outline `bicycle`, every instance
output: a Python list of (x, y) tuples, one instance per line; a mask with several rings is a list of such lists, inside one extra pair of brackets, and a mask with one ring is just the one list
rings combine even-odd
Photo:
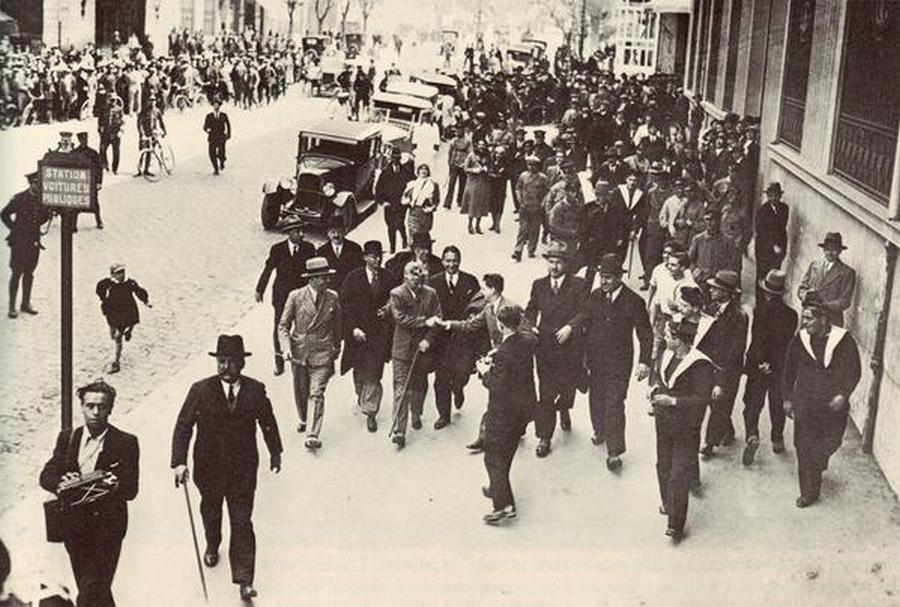
[(145, 179), (150, 182), (155, 182), (159, 180), (164, 171), (166, 175), (172, 175), (175, 167), (175, 157), (171, 146), (163, 141), (164, 137), (160, 133), (155, 133), (151, 139), (150, 145), (143, 148), (140, 152), (138, 163), (138, 167)]
[(191, 90), (180, 86), (173, 96), (171, 104), (180, 112), (182, 112), (186, 109), (191, 108), (201, 103), (205, 97), (201, 87)]

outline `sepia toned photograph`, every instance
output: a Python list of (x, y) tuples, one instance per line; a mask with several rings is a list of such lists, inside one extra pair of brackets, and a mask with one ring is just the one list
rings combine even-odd
[(0, 607), (471, 607), (670, 606), (900, 607), (900, 142), (900, 0), (0, 0), (0, 264), (6, 277), (6, 313), (0, 325)]

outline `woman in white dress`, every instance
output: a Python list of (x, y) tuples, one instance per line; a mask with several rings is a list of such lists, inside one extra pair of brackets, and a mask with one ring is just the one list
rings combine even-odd
[(408, 207), (407, 222), (407, 228), (410, 238), (417, 233), (429, 233), (433, 224), (433, 215), (441, 200), (439, 186), (431, 177), (430, 167), (423, 163), (418, 166), (416, 173), (416, 178), (408, 183), (402, 197), (402, 204)]

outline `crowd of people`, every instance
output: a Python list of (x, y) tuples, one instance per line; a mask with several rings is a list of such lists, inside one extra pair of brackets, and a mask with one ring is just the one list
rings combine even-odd
[[(648, 411), (655, 425), (660, 511), (666, 518), (665, 534), (677, 542), (685, 536), (689, 495), (702, 496), (700, 457), (711, 458), (737, 439), (731, 415), (745, 375), (743, 465), (752, 465), (760, 445), (759, 417), (768, 400), (772, 452), (783, 454), (785, 418), (793, 418), (800, 493), (795, 505), (805, 509), (820, 499), (822, 475), (842, 440), (851, 397), (861, 375), (858, 347), (842, 322), (855, 288), (855, 272), (841, 262), (842, 236), (832, 232), (822, 239), (823, 258), (810, 265), (793, 300), (787, 292), (788, 210), (780, 184), (769, 183), (759, 201), (755, 188), (760, 159), (757, 121), (732, 115), (710, 119), (700, 98), (689, 98), (671, 79), (614, 77), (593, 57), (550, 73), (547, 61), (512, 73), (470, 66), (460, 79), (454, 124), (442, 124), (450, 178), (443, 189), (432, 177), (433, 149), (416, 149), (417, 166), (404, 165), (395, 149), (374, 186), (376, 202), (383, 207), (391, 256), (387, 261), (381, 240), (354, 243), (339, 220), (328, 224), (326, 242), (316, 249), (304, 239), (306, 226), (298, 220), (283, 224), (287, 239), (272, 246), (254, 291), (259, 303), (272, 282), (274, 374), (292, 373), (298, 432), (311, 452), (323, 448), (328, 387), (336, 372), (350, 374), (368, 432), (377, 432), (386, 363), (391, 362), (392, 404), (389, 438), (398, 450), (406, 448), (408, 429), (422, 430), (428, 386), (433, 386), (437, 432), (452, 423), (452, 409), (462, 409), (472, 374), (487, 387), (487, 407), (468, 451), (483, 452), (489, 483), (482, 492), (493, 503), (483, 522), (504, 525), (518, 515), (509, 472), (522, 436), (533, 421), (538, 459), (550, 457), (557, 428), (569, 432), (577, 392), (587, 394), (593, 446), (605, 448), (608, 471), (622, 474), (627, 450), (625, 404), (633, 382), (648, 381)], [(273, 473), (281, 470), (283, 445), (265, 385), (241, 373), (248, 353), (240, 335), (222, 335), (214, 352), (217, 373), (190, 386), (173, 431), (171, 465), (178, 486), (192, 477), (199, 491), (206, 544), (202, 559), (207, 568), (218, 564), (223, 502), (229, 507), (232, 578), (244, 600), (254, 597), (255, 538), (251, 521), (258, 463), (255, 428), (261, 428)], [(102, 381), (79, 390), (86, 426), (61, 433), (40, 481), (45, 489), (63, 494), (68, 481), (100, 470), (99, 481), (118, 490), (78, 515), (111, 521), (115, 531), (99, 539), (74, 533), (65, 539), (85, 604), (112, 604), (110, 587), (124, 530), (121, 515), (137, 491), (136, 439), (108, 425), (116, 391)], [(490, 232), (501, 233), (508, 199), (519, 226), (512, 258), (544, 256), (547, 274), (534, 278), (527, 303), (520, 305), (504, 295), (506, 277), (490, 270), (479, 277), (464, 270), (463, 248), (453, 241), (435, 244), (432, 227), (455, 207), (467, 215), (469, 236), (483, 235), (482, 218), (491, 216)], [(102, 300), (118, 289), (129, 314), (110, 326), (114, 339), (127, 338), (137, 320), (134, 296), (147, 303), (147, 294), (118, 267), (96, 289)], [(3, 221), (33, 248), (33, 228), (43, 223), (24, 194), (3, 212)], [(752, 241), (755, 273), (742, 267)], [(16, 281), (33, 272), (20, 263)], [(193, 475), (186, 459), (193, 439)]]

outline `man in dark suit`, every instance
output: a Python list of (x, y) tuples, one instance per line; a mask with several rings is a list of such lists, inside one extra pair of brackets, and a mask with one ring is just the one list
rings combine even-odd
[(609, 253), (602, 258), (599, 267), (600, 287), (592, 292), (585, 305), (578, 323), (584, 325), (586, 334), (585, 342), (586, 358), (590, 375), (589, 399), (591, 419), (594, 432), (593, 443), (598, 445), (607, 440), (607, 466), (612, 472), (622, 467), (621, 455), (625, 452), (625, 401), (633, 363), (633, 335), (637, 335), (640, 346), (639, 363), (636, 378), (640, 381), (648, 377), (652, 346), (652, 332), (643, 299), (622, 283), (622, 260), (616, 253)]
[[(435, 370), (435, 400), (438, 416), (434, 426), (434, 430), (439, 430), (450, 424), (451, 400), (455, 400), (455, 405), (458, 410), (464, 405), (464, 387), (467, 383), (473, 367), (475, 354), (471, 339), (462, 331), (451, 330), (438, 333), (434, 346)], [(430, 278), (427, 284), (436, 291), (442, 312), (443, 321), (465, 320), (471, 302), (479, 292), (480, 286), (476, 277), (460, 270), (461, 252), (457, 247), (452, 245), (445, 248), (442, 255), (444, 271)]]
[(35, 316), (38, 312), (31, 305), (31, 296), (35, 270), (38, 264), (41, 247), (41, 226), (51, 218), (47, 208), (42, 205), (38, 196), (39, 175), (36, 171), (26, 176), (29, 188), (14, 195), (0, 213), (0, 219), (9, 230), (9, 234), (6, 239), (10, 249), (9, 263), (11, 272), (8, 289), (9, 293), (8, 318), (17, 318), (16, 302), (20, 281), (22, 286), (21, 311)]
[[(787, 225), (789, 217), (789, 207), (781, 201), (782, 191), (779, 182), (772, 182), (765, 188), (766, 202), (757, 209), (755, 217), (755, 252), (757, 283), (758, 285), (764, 281), (770, 270), (779, 269), (786, 255), (787, 245)], [(761, 287), (757, 285), (757, 303), (764, 299), (764, 292)]]
[[(625, 241), (619, 248), (618, 252), (622, 259), (626, 259), (628, 246), (628, 236), (635, 237), (646, 224), (648, 199), (644, 190), (639, 187), (639, 177), (637, 173), (631, 171), (627, 176), (624, 184), (619, 185), (612, 191), (614, 198), (620, 198), (626, 213), (628, 227)], [(651, 170), (657, 169), (659, 163), (652, 163)]]
[(65, 484), (101, 470), (105, 473), (99, 484), (110, 492), (95, 501), (71, 507), (68, 512), (64, 540), (78, 588), (77, 607), (115, 607), (111, 589), (128, 523), (127, 502), (134, 499), (138, 493), (139, 449), (137, 438), (109, 424), (108, 419), (114, 405), (117, 391), (111, 386), (99, 380), (77, 390), (85, 422), (84, 426), (71, 430), (64, 430), (58, 436), (52, 457), (45, 465), (40, 475), (40, 486), (50, 492), (61, 493)]
[(482, 492), (493, 501), (493, 511), (484, 516), (485, 523), (494, 525), (515, 517), (517, 513), (509, 477), (511, 467), (519, 442), (532, 415), (536, 402), (534, 379), (534, 336), (521, 333), (519, 329), (522, 319), (522, 312), (519, 307), (501, 307), (497, 314), (498, 323), (502, 334), (502, 341), (492, 355), (479, 361), (479, 375), (490, 393), (484, 422), (485, 428), (484, 464), (489, 478), (489, 485)]
[(390, 292), (384, 270), (381, 266), (383, 251), (381, 242), (373, 240), (365, 243), (363, 247), (365, 266), (351, 271), (345, 279), (340, 292), (340, 302), (342, 310), (344, 347), (341, 364), (341, 374), (351, 370), (359, 408), (366, 415), (368, 431), (377, 432), (376, 416), (380, 408), (383, 393), (381, 381), (385, 364), (390, 358), (391, 332), (390, 311), (388, 303)]
[(582, 326), (578, 324), (580, 312), (589, 294), (589, 287), (584, 280), (567, 272), (571, 254), (562, 243), (553, 243), (544, 255), (549, 267), (548, 275), (533, 282), (525, 314), (531, 325), (537, 327), (538, 339), (536, 354), (539, 385), (539, 404), (535, 418), (536, 432), (539, 442), (536, 452), (538, 457), (545, 457), (549, 454), (556, 423), (556, 412), (559, 411), (560, 425), (565, 432), (571, 429), (569, 410), (573, 405), (577, 385), (584, 383)]
[(772, 449), (776, 454), (784, 452), (783, 431), (785, 423), (781, 393), (781, 379), (787, 348), (797, 328), (798, 316), (783, 300), (786, 276), (782, 270), (772, 269), (759, 286), (764, 298), (758, 298), (754, 311), (751, 329), (751, 341), (746, 358), (745, 372), (747, 379), (743, 398), (744, 402), (743, 414), (746, 433), (746, 444), (742, 459), (744, 466), (751, 466), (760, 443), (758, 426), (760, 414), (768, 396), (771, 430)]
[(388, 260), (385, 264), (385, 269), (390, 288), (398, 286), (403, 283), (405, 268), (409, 262), (416, 260), (424, 264), (426, 271), (426, 280), (444, 271), (442, 259), (432, 253), (432, 249), (434, 241), (428, 232), (421, 232), (412, 235), (409, 250), (399, 252)]
[(327, 226), (327, 236), (329, 240), (316, 250), (316, 255), (327, 259), (330, 267), (336, 272), (329, 279), (328, 287), (336, 292), (340, 291), (344, 279), (349, 272), (364, 266), (363, 251), (359, 244), (346, 238), (343, 220), (339, 217), (332, 217)]
[(721, 270), (707, 281), (711, 299), (710, 316), (701, 317), (695, 346), (715, 364), (714, 385), (711, 395), (710, 414), (705, 437), (705, 445), (700, 453), (707, 457), (712, 456), (716, 446), (729, 445), (733, 442), (735, 433), (731, 418), (735, 398), (744, 366), (744, 354), (746, 349), (748, 318), (740, 307), (740, 276), (731, 270)]
[(623, 197), (610, 191), (610, 185), (604, 181), (599, 181), (595, 188), (597, 203), (584, 206), (586, 216), (582, 226), (583, 231), (581, 261), (586, 264), (585, 280), (589, 289), (593, 286), (597, 266), (603, 256), (609, 253), (618, 253), (622, 259), (627, 248), (630, 226), (628, 214)]
[(261, 303), (271, 274), (275, 273), (272, 289), (272, 304), (274, 309), (273, 336), (275, 355), (275, 376), (281, 375), (284, 370), (284, 360), (278, 333), (278, 327), (287, 297), (292, 290), (305, 286), (307, 281), (303, 276), (306, 270), (306, 261), (316, 255), (315, 246), (303, 240), (303, 225), (298, 219), (285, 224), (283, 230), (289, 238), (272, 246), (262, 272), (257, 282), (255, 294), (256, 301)]
[(380, 172), (375, 188), (375, 199), (377, 204), (384, 204), (384, 213), (391, 253), (396, 252), (396, 233), (400, 234), (403, 248), (407, 248), (407, 236), (405, 228), (405, 218), (406, 208), (402, 203), (402, 196), (408, 182), (414, 178), (413, 172), (407, 168), (401, 165), (401, 153), (399, 148), (392, 148), (389, 164)]
[(226, 142), (231, 136), (231, 128), (229, 119), (226, 113), (221, 111), (221, 101), (217, 96), (213, 101), (213, 111), (208, 113), (205, 118), (203, 128), (208, 136), (208, 151), (215, 175), (219, 174), (220, 170), (224, 170), (226, 157)]
[(278, 426), (264, 384), (241, 374), (247, 356), (241, 335), (219, 335), (216, 351), (209, 353), (217, 359), (217, 374), (194, 383), (191, 387), (179, 413), (173, 434), (171, 460), (176, 486), (188, 481), (187, 452), (196, 425), (198, 438), (193, 448), (194, 481), (201, 495), (200, 509), (207, 543), (203, 559), (206, 567), (213, 567), (218, 563), (221, 538), (222, 509), (223, 500), (227, 503), (231, 530), (229, 552), (233, 583), (238, 584), (241, 598), (247, 601), (258, 594), (253, 586), (255, 565), (256, 540), (251, 519), (256, 488), (258, 461), (256, 426), (260, 427), (270, 455), (270, 469), (276, 473), (280, 472), (282, 447)]
[[(97, 229), (103, 229), (104, 225), (102, 221), (99, 200), (99, 193), (102, 187), (103, 175), (103, 164), (99, 152), (88, 145), (88, 137), (89, 135), (87, 131), (77, 132), (78, 146), (74, 148), (73, 153), (81, 156), (87, 160), (93, 168), (94, 172), (94, 180), (96, 184), (97, 192), (97, 201), (93, 211), (95, 218)], [(77, 222), (78, 216), (76, 213), (75, 218), (75, 231), (77, 231)]]
[(798, 299), (804, 302), (807, 293), (815, 291), (820, 296), (827, 311), (829, 323), (834, 326), (844, 327), (844, 312), (850, 308), (855, 288), (856, 272), (840, 259), (840, 254), (847, 248), (842, 241), (842, 235), (838, 232), (827, 233), (824, 241), (818, 244), (823, 250), (823, 259), (811, 261), (802, 279), (797, 292)]

